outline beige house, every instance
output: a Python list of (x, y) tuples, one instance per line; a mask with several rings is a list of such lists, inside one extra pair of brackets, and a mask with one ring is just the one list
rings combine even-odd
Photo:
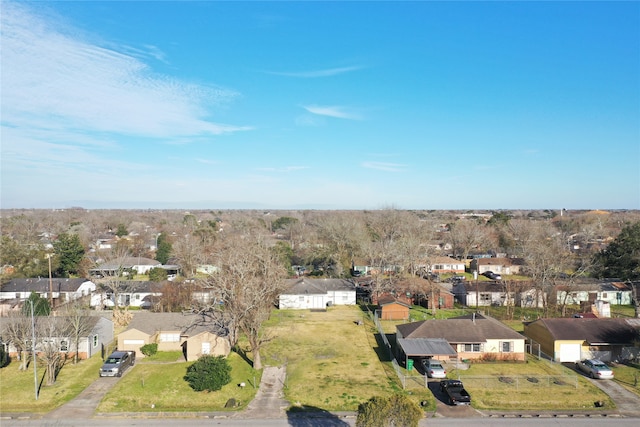
[(231, 349), (226, 331), (221, 331), (217, 325), (204, 316), (196, 314), (139, 312), (133, 317), (126, 330), (118, 335), (118, 349), (124, 351), (129, 350), (136, 351), (136, 357), (144, 357), (140, 350), (143, 345), (158, 343), (158, 351), (181, 351), (187, 361), (197, 360), (201, 356), (206, 354), (227, 356)]
[[(478, 359), (490, 361), (526, 361), (525, 337), (494, 318), (484, 315), (472, 314), (449, 319), (434, 319), (404, 324), (396, 326), (396, 333), (398, 342), (409, 343), (413, 340), (436, 339), (444, 339), (455, 351), (455, 357), (462, 359)], [(439, 354), (428, 354), (420, 355), (413, 352), (412, 356), (432, 356), (437, 359), (449, 359), (454, 357), (447, 353)], [(408, 353), (402, 349), (403, 353)]]

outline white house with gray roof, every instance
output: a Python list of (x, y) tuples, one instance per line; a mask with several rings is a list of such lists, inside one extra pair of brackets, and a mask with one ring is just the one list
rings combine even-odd
[(282, 309), (322, 309), (334, 305), (356, 305), (356, 295), (355, 284), (349, 280), (341, 279), (315, 279), (304, 277), (296, 279), (290, 279), (286, 281), (287, 290), (279, 296), (278, 306)]

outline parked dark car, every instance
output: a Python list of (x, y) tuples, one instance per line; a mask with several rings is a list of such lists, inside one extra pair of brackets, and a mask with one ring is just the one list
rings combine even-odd
[(111, 376), (115, 376), (120, 377), (128, 367), (135, 365), (135, 351), (115, 351), (106, 359), (99, 373), (100, 377)]
[(447, 398), (450, 405), (470, 405), (471, 401), (471, 397), (464, 387), (462, 382), (458, 380), (444, 380), (440, 382), (440, 388)]
[(501, 280), (501, 275), (493, 272), (491, 271), (487, 271), (481, 274), (485, 275), (484, 276), (492, 280)]

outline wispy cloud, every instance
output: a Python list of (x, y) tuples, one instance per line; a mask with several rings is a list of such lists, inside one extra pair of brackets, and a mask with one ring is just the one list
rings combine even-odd
[(266, 73), (270, 74), (290, 77), (305, 78), (311, 78), (328, 77), (351, 72), (359, 70), (363, 68), (362, 66), (351, 66), (347, 67), (343, 67), (309, 71), (301, 72), (288, 72), (266, 71)]
[(200, 85), (156, 74), (138, 57), (151, 56), (164, 61), (163, 53), (156, 47), (144, 46), (131, 56), (132, 48), (121, 48), (122, 52), (88, 42), (71, 35), (77, 33), (70, 29), (57, 27), (58, 23), (49, 21), (22, 4), (3, 2), (1, 24), (3, 75), (2, 124), (18, 128), (74, 132), (78, 129), (88, 132), (110, 132), (118, 134), (165, 138), (196, 135), (214, 135), (246, 129), (246, 127), (214, 123), (208, 119), (211, 106), (234, 99), (238, 93), (221, 88)]
[(313, 114), (330, 117), (337, 118), (353, 120), (362, 120), (362, 115), (355, 111), (350, 111), (348, 107), (340, 106), (326, 106), (312, 105), (303, 106), (304, 109)]
[(406, 169), (406, 165), (394, 163), (378, 162), (366, 161), (361, 164), (362, 167), (372, 169), (384, 171), (389, 172), (402, 172)]

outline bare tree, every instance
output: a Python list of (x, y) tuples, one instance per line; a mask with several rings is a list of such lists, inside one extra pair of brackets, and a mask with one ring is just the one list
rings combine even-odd
[(453, 249), (453, 253), (454, 257), (459, 257), (464, 261), (472, 250), (477, 247), (486, 243), (488, 236), (487, 230), (484, 221), (475, 219), (460, 219), (450, 224), (448, 236)]
[(261, 326), (269, 317), (283, 288), (286, 271), (278, 256), (269, 246), (262, 235), (246, 234), (241, 236), (230, 236), (220, 241), (217, 250), (217, 265), (220, 270), (208, 277), (206, 283), (217, 295), (223, 315), (228, 319), (228, 328), (232, 345), (236, 345), (239, 330), (244, 333), (249, 343), (250, 350), (253, 355), (253, 364), (255, 369), (262, 369), (260, 352), (262, 345), (270, 339), (263, 334)]
[(62, 319), (64, 319), (66, 335), (70, 338), (74, 351), (74, 365), (79, 361), (79, 352), (80, 340), (88, 334), (92, 329), (95, 323), (90, 316), (90, 311), (78, 301), (73, 301), (65, 306), (65, 307)]
[[(3, 330), (7, 337), (3, 337), (15, 347), (19, 355), (20, 364), (19, 366), (19, 370), (25, 370), (28, 368), (29, 356), (32, 346), (32, 338), (33, 334), (32, 325), (32, 320), (31, 316), (26, 316), (20, 311), (11, 311), (8, 318), (3, 321)], [(33, 319), (35, 324), (38, 319), (37, 315)]]
[(176, 257), (181, 265), (182, 273), (188, 278), (194, 277), (198, 265), (203, 262), (204, 254), (205, 252), (202, 244), (202, 240), (189, 234), (187, 234), (177, 239), (173, 245), (173, 253)]
[(110, 253), (106, 262), (102, 264), (102, 272), (103, 278), (96, 283), (102, 290), (106, 292), (113, 304), (113, 309), (114, 323), (119, 326), (125, 325), (131, 317), (126, 309), (122, 311), (122, 307), (121, 295), (127, 292), (131, 286), (131, 282), (128, 278), (131, 272), (124, 271), (129, 253), (124, 247), (117, 247), (114, 251)]
[(66, 337), (66, 332), (64, 328), (64, 322), (60, 318), (52, 316), (41, 317), (38, 327), (40, 339), (37, 346), (38, 350), (38, 355), (41, 361), (45, 363), (47, 367), (46, 372), (46, 385), (53, 385), (56, 381), (58, 373), (61, 368), (64, 361), (63, 354), (60, 347), (61, 343), (61, 339)]

